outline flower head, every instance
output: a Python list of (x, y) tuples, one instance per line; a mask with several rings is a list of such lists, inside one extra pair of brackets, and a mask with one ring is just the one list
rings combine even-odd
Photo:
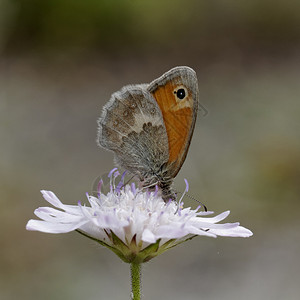
[(26, 229), (50, 233), (63, 233), (70, 232), (75, 230), (107, 247), (113, 251), (123, 260), (128, 263), (135, 262), (139, 263), (147, 261), (172, 247), (196, 236), (204, 236), (215, 237), (219, 236), (242, 237), (251, 237), (252, 232), (236, 223), (218, 224), (229, 215), (229, 210), (213, 217), (209, 216), (214, 212), (200, 211), (200, 206), (196, 209), (184, 208), (182, 202), (170, 201), (166, 204), (156, 190), (151, 192), (138, 189), (134, 184), (123, 186), (123, 175), (119, 184), (115, 185), (115, 179), (120, 173), (114, 169), (109, 175), (111, 179), (111, 189), (106, 195), (101, 192), (101, 181), (99, 185), (98, 197), (87, 195), (90, 206), (83, 205), (79, 202), (76, 206), (63, 204), (52, 191), (42, 191), (43, 198), (56, 208), (42, 207), (35, 210), (35, 215), (42, 220), (30, 220), (27, 224)]

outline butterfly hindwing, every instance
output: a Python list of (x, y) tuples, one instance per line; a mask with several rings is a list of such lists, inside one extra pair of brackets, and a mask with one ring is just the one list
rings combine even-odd
[(161, 111), (155, 100), (147, 90), (148, 85), (134, 85), (125, 87), (121, 90), (113, 94), (109, 102), (104, 106), (102, 115), (98, 121), (99, 128), (98, 135), (98, 141), (99, 145), (114, 152), (117, 164), (137, 175), (143, 180), (148, 177), (154, 176), (158, 172), (162, 165), (166, 164), (169, 158), (168, 138)]

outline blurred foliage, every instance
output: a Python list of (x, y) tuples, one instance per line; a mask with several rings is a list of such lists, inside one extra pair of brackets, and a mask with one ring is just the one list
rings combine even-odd
[(118, 0), (89, 0), (85, 1), (73, 0), (3, 0), (1, 4), (1, 13), (6, 19), (2, 27), (8, 27), (1, 33), (6, 35), (1, 40), (7, 53), (26, 49), (50, 51), (57, 50), (79, 51), (89, 48), (111, 53), (117, 53), (129, 51), (139, 52), (141, 50), (158, 51), (161, 46), (167, 49), (194, 47), (194, 51), (222, 51), (227, 44), (235, 43), (240, 47), (248, 46), (264, 47), (276, 44), (276, 50), (280, 50), (288, 44), (293, 46), (300, 41), (299, 30), (300, 22), (299, 13), (300, 5), (299, 1), (281, 1), (258, 0), (246, 1), (196, 1), (168, 0), (164, 1)]

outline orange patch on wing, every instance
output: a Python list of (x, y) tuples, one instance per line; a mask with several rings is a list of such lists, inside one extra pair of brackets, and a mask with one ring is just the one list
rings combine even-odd
[[(190, 134), (192, 129), (193, 115), (192, 107), (184, 107), (180, 108), (180, 101), (178, 104), (174, 90), (177, 87), (172, 82), (168, 82), (166, 85), (158, 87), (153, 93), (153, 97), (154, 96), (162, 112), (163, 117), (168, 137), (169, 151), (169, 159), (168, 164), (175, 163), (175, 165), (180, 167), (188, 149), (190, 140)], [(191, 99), (184, 99), (181, 101), (191, 101)]]

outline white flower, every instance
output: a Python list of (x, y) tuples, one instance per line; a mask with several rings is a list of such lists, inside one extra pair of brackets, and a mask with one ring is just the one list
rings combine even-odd
[[(252, 232), (236, 223), (218, 224), (229, 215), (229, 210), (213, 217), (209, 216), (214, 212), (205, 212), (198, 209), (183, 208), (181, 202), (172, 201), (165, 203), (156, 191), (149, 192), (137, 189), (134, 184), (127, 185), (120, 190), (120, 184), (115, 188), (114, 178), (111, 182), (111, 191), (106, 195), (99, 192), (97, 197), (87, 195), (90, 206), (83, 205), (79, 202), (76, 206), (63, 204), (52, 191), (42, 191), (43, 198), (56, 208), (42, 207), (35, 210), (35, 215), (42, 220), (30, 220), (27, 224), (26, 229), (50, 233), (64, 233), (76, 230), (86, 236), (113, 250), (121, 258), (127, 262), (142, 262), (147, 261), (174, 246), (196, 236), (204, 236), (215, 237), (219, 236), (242, 237), (251, 237)], [(111, 178), (115, 177), (120, 173), (116, 172)]]

